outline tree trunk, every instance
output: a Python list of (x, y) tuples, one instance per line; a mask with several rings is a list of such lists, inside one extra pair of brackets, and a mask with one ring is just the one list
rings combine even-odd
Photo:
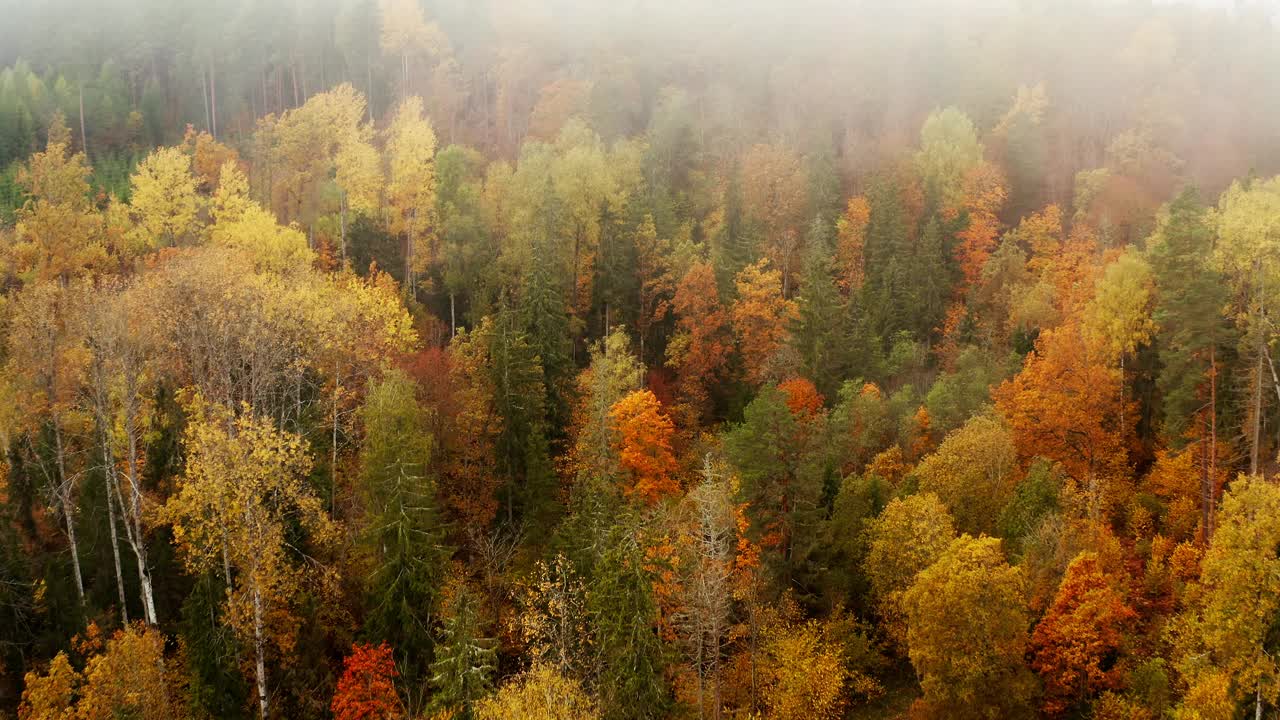
[(70, 498), (70, 489), (65, 467), (65, 455), (59, 418), (55, 415), (53, 419), (56, 458), (58, 474), (58, 484), (57, 493), (66, 524), (66, 528), (72, 561), (74, 578), (78, 599), (82, 608), (86, 605), (85, 596), (74, 521), (74, 508)]
[(211, 132), (212, 137), (216, 140), (218, 136), (217, 125), (216, 81), (216, 76), (215, 65), (211, 59), (209, 67), (210, 89)]
[(79, 117), (82, 140), (82, 150), (85, 154), (87, 159), (88, 153), (86, 129), (83, 96), (83, 82), (81, 82), (79, 89)]
[(255, 646), (255, 663), (256, 681), (260, 710), (260, 719), (266, 720), (268, 713), (268, 706), (267, 683), (265, 665), (265, 640), (263, 630), (261, 595), (256, 584), (252, 592), (253, 599)]
[(332, 426), (331, 433), (331, 477), (330, 500), (330, 518), (334, 516), (335, 508), (337, 465), (338, 437), (339, 429), (340, 371), (339, 362), (335, 362)]
[(455, 292), (451, 290), (449, 294), (450, 306), (450, 326), (451, 330), (450, 337), (451, 340), (456, 336), (456, 315)]
[[(1250, 443), (1250, 455), (1249, 472), (1251, 476), (1256, 476), (1259, 471), (1259, 460), (1262, 429), (1263, 397), (1262, 389), (1264, 361), (1260, 346), (1259, 349), (1251, 402)], [(1259, 346), (1263, 344), (1259, 333)]]
[(344, 192), (342, 196), (340, 216), (340, 257), (344, 264), (346, 259), (345, 243), (347, 207), (347, 194)]
[(372, 71), (371, 52), (367, 52), (367, 75), (368, 101), (367, 105), (368, 117), (368, 121), (372, 124), (374, 115), (374, 100), (372, 76)]
[[(129, 444), (127, 463), (128, 478), (130, 485), (130, 499), (126, 516), (126, 536), (133, 550), (138, 569), (145, 620), (149, 625), (157, 625), (158, 621), (154, 598), (153, 584), (148, 565), (141, 503), (142, 495), (139, 476), (138, 441), (135, 412), (136, 407), (131, 407), (125, 418), (125, 428)], [(126, 506), (121, 502), (121, 508)]]
[(102, 433), (104, 469), (104, 481), (106, 488), (105, 498), (108, 510), (110, 542), (112, 550), (118, 597), (123, 625), (127, 626), (129, 621), (116, 524), (115, 502), (113, 500), (114, 494), (112, 490), (114, 477), (114, 465), (109, 446), (105, 427)]
[[(209, 105), (209, 97), (205, 70), (202, 69), (200, 74), (202, 98), (206, 115), (206, 129), (212, 131), (212, 123)], [(264, 104), (264, 113), (265, 111), (265, 102)]]

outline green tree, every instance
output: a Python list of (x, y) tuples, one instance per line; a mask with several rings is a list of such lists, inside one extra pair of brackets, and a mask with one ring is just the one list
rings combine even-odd
[(805, 432), (805, 428), (788, 406), (786, 393), (771, 385), (764, 387), (744, 411), (744, 421), (728, 430), (724, 439), (725, 452), (741, 479), (739, 498), (746, 503), (754, 541), (769, 551), (765, 557), (776, 588), (781, 591), (791, 587), (795, 574), (813, 548), (820, 522), (818, 508), (822, 492), (820, 466), (814, 457), (818, 449), (810, 443), (819, 439)]
[(649, 562), (632, 518), (624, 516), (602, 530), (596, 542), (600, 548), (593, 564), (591, 581), (587, 589), (587, 609), (592, 619), (592, 631), (600, 657), (596, 682), (603, 717), (613, 720), (639, 720), (665, 717), (671, 699), (663, 674), (668, 662), (668, 649), (654, 629), (658, 623), (659, 611), (653, 592), (654, 579), (648, 568)]
[(497, 660), (494, 640), (482, 637), (477, 612), (476, 601), (464, 586), (457, 590), (451, 606), (446, 612), (436, 651), (436, 659), (431, 665), (431, 683), (436, 692), (431, 701), (434, 708), (456, 711), (464, 720), (470, 718), (473, 704), (489, 693)]
[(934, 493), (948, 506), (961, 532), (989, 533), (994, 531), (1000, 510), (1012, 499), (1017, 478), (1017, 454), (1011, 433), (998, 420), (978, 415), (947, 436), (937, 450), (922, 460), (914, 471), (921, 491)]
[(429, 415), (415, 400), (416, 386), (402, 371), (392, 370), (371, 386), (361, 412), (365, 433), (360, 459), (363, 501), (368, 515), (364, 541), (374, 564), (368, 580), (368, 610), (364, 629), (377, 640), (395, 640), (396, 653), (402, 661), (404, 675), (412, 677), (425, 670), (432, 654), (432, 618), (437, 592), (450, 551), (446, 548), (435, 498), (435, 483), (429, 475), (434, 446)]
[(930, 113), (921, 130), (921, 146), (915, 157), (916, 168), (924, 182), (926, 193), (937, 209), (957, 207), (961, 199), (965, 174), (982, 161), (984, 149), (979, 141), (972, 121), (961, 111), (953, 106)]
[(792, 340), (801, 360), (801, 371), (825, 397), (833, 397), (851, 360), (858, 360), (854, 340), (846, 330), (847, 309), (836, 286), (831, 266), (831, 248), (829, 225), (820, 219), (815, 219), (808, 238), (796, 320)]

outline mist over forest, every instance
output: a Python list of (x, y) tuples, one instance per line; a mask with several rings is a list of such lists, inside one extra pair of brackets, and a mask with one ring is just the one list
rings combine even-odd
[(358, 720), (1259, 719), (1280, 715), (1280, 327), (1280, 11), (1272, 1), (1106, 0), (618, 0), (0, 0), (0, 720), (269, 718)]

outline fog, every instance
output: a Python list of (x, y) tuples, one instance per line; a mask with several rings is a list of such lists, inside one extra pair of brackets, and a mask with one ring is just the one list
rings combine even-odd
[[(444, 137), (512, 157), (542, 110), (583, 113), (607, 140), (636, 135), (650, 129), (663, 97), (679, 94), (724, 156), (753, 141), (781, 141), (800, 149), (827, 148), (851, 179), (897, 155), (914, 140), (920, 121), (933, 109), (955, 104), (987, 131), (1007, 112), (1019, 88), (1043, 87), (1051, 108), (1045, 146), (1049, 197), (1068, 199), (1076, 170), (1105, 164), (1108, 146), (1119, 133), (1134, 129), (1177, 160), (1179, 176), (1215, 189), (1244, 171), (1276, 169), (1279, 158), (1273, 119), (1280, 111), (1280, 90), (1271, 73), (1280, 64), (1273, 5), (1260, 2), (1170, 2), (1007, 0), (913, 0), (909, 2), (763, 1), (424, 0), (422, 6), (436, 38), (409, 60), (414, 91), (424, 96)], [(244, 0), (239, 2), (50, 0), (42, 3), (4, 0), (0, 4), (0, 67), (22, 61), (51, 87), (61, 75), (69, 86), (85, 86), (92, 113), (122, 113), (104, 95), (123, 91), (143, 113), (157, 141), (174, 139), (185, 124), (219, 125), (225, 135), (246, 140), (258, 116), (295, 106), (316, 91), (348, 80), (368, 96), (374, 117), (383, 117), (399, 94), (399, 60), (381, 47), (376, 0)]]

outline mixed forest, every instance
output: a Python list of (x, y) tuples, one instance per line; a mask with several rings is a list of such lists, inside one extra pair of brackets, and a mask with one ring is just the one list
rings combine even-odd
[(1220, 7), (1146, 1), (593, 3), (570, 0), (51, 0), (0, 7), (0, 718), (26, 720), (215, 718), (541, 720), (940, 718), (1230, 719), (1280, 717), (1280, 124), (1280, 25), (1263, 2)]

